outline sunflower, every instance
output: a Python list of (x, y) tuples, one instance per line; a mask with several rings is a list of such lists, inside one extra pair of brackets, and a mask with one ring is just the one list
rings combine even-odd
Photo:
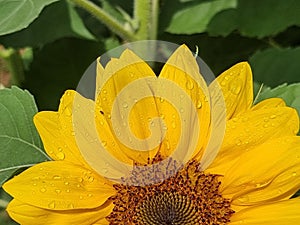
[[(157, 79), (151, 68), (130, 50), (125, 50), (119, 59), (113, 59), (103, 68), (99, 62), (97, 66), (97, 84), (95, 101), (85, 98), (74, 91), (66, 91), (61, 100), (58, 112), (39, 112), (34, 118), (34, 122), (43, 141), (46, 152), (54, 160), (35, 165), (5, 183), (3, 187), (14, 198), (7, 207), (8, 213), (14, 220), (23, 225), (55, 224), (64, 225), (78, 224), (85, 225), (120, 224), (152, 225), (159, 224), (204, 224), (234, 225), (238, 224), (253, 225), (263, 224), (284, 225), (300, 224), (300, 198), (291, 198), (300, 187), (300, 139), (297, 135), (299, 120), (296, 110), (286, 106), (282, 99), (274, 98), (253, 105), (252, 76), (250, 66), (245, 62), (239, 63), (222, 73), (206, 90), (203, 86), (203, 80), (196, 81), (200, 76), (198, 66), (194, 57), (184, 44), (176, 50), (165, 65)], [(207, 97), (213, 86), (220, 87), (226, 106), (226, 127), (224, 135), (221, 128), (214, 124), (212, 102)], [(210, 147), (211, 143), (220, 143), (220, 148)], [(190, 101), (181, 99), (183, 93), (187, 95)], [(167, 97), (158, 96), (167, 93)], [(122, 171), (131, 168), (128, 173)], [(92, 122), (87, 118), (93, 118)]]

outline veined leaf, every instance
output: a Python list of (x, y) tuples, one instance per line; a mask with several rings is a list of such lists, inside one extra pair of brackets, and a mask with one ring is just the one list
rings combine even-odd
[(38, 112), (33, 98), (31, 94), (16, 87), (12, 87), (11, 89), (4, 89), (0, 90), (0, 160), (0, 186), (13, 174), (20, 169), (28, 167), (40, 162), (50, 160), (44, 151), (42, 143), (36, 130), (32, 120), (33, 116)]
[(37, 18), (40, 13), (44, 7), (58, 0), (15, 0), (11, 1), (5, 0), (0, 0), (0, 35), (11, 33), (22, 29), (27, 27), (35, 18)]

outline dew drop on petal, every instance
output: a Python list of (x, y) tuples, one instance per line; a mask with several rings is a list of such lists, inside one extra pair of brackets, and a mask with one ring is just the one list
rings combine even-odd
[(59, 160), (63, 160), (65, 158), (65, 154), (62, 152), (58, 152), (56, 155)]
[(57, 194), (61, 193), (61, 190), (60, 189), (56, 189), (55, 191)]
[(198, 100), (196, 105), (197, 109), (200, 109), (202, 106), (202, 102), (199, 100)]
[(269, 117), (270, 119), (274, 119), (278, 116), (274, 114)]
[(292, 176), (296, 177), (294, 176), (297, 176), (297, 172), (293, 172), (292, 175)]
[(53, 178), (55, 180), (60, 180), (61, 178), (62, 177), (58, 175), (54, 175)]
[(94, 181), (94, 177), (92, 176), (91, 175), (88, 179), (89, 182), (93, 182)]
[(40, 192), (45, 193), (47, 191), (46, 188), (42, 188), (41, 187)]
[(70, 193), (70, 189), (67, 189), (66, 192), (69, 193)]
[(69, 185), (69, 182), (64, 182), (65, 185)]
[(194, 87), (194, 83), (191, 81), (187, 81), (186, 84), (186, 88), (190, 90), (192, 90)]
[(68, 206), (69, 209), (74, 209), (74, 206), (71, 202)]
[(49, 203), (48, 206), (50, 209), (54, 209), (55, 207), (55, 201), (53, 201)]

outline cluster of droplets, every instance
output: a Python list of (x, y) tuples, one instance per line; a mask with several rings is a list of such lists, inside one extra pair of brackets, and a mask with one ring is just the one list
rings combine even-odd
[[(88, 198), (92, 198), (94, 194), (86, 190), (86, 186), (93, 185), (91, 184), (97, 180), (90, 171), (86, 171), (82, 172), (82, 175), (77, 177), (70, 174), (55, 174), (51, 175), (45, 167), (40, 167), (38, 173), (41, 175), (36, 176), (31, 179), (31, 194), (34, 199), (37, 192), (45, 194), (45, 197), (51, 195), (51, 200), (41, 198), (36, 200), (43, 203), (47, 202), (47, 206), (49, 209), (53, 209), (57, 208), (62, 209), (73, 209), (76, 205), (81, 203), (78, 201)], [(76, 196), (76, 193), (82, 193), (74, 199), (74, 193)]]

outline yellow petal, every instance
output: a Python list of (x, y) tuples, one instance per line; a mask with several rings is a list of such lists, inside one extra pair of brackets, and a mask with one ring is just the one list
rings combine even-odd
[(244, 153), (235, 164), (225, 173), (220, 187), (220, 191), (224, 197), (232, 199), (232, 205), (243, 206), (255, 205), (264, 203), (272, 202), (287, 198), (294, 194), (300, 187), (299, 181), (300, 177), (300, 137), (296, 136), (292, 137), (285, 136), (277, 139), (271, 140), (258, 146), (252, 150)]
[(20, 224), (23, 225), (45, 225), (43, 224), (52, 225), (88, 225), (99, 224), (99, 221), (105, 221), (105, 217), (109, 215), (113, 208), (114, 207), (112, 203), (108, 202), (99, 207), (91, 209), (83, 209), (63, 210), (57, 211), (44, 209), (29, 205), (17, 200), (12, 200), (8, 206), (7, 210), (11, 218), (12, 218)]
[(235, 65), (230, 68), (217, 77), (217, 81), (221, 86), (224, 97), (226, 104), (226, 108), (227, 118), (229, 119), (237, 116), (249, 109), (251, 107), (253, 100), (253, 91), (252, 74), (250, 66), (247, 62), (243, 62)]
[(267, 109), (269, 108), (278, 107), (282, 107), (286, 106), (285, 101), (284, 103), (283, 99), (279, 98), (269, 98), (271, 99), (267, 99), (260, 102), (252, 107), (251, 110)]
[(94, 173), (94, 172), (79, 166), (67, 163), (67, 162), (52, 161), (39, 164), (28, 169), (19, 175), (10, 180), (3, 185), (3, 188), (11, 195), (15, 198), (25, 203), (38, 207), (46, 209), (56, 210), (79, 209), (92, 208), (100, 206), (111, 196), (114, 195), (115, 191), (110, 182)]
[[(151, 131), (149, 127), (149, 118), (158, 117), (158, 113), (156, 107), (154, 97), (148, 82), (150, 80), (156, 79), (155, 74), (148, 65), (132, 52), (129, 50), (125, 50), (120, 57), (120, 59), (112, 59), (107, 65), (105, 69), (102, 81), (101, 90), (99, 90), (96, 102), (96, 113), (97, 127), (100, 138), (104, 141), (107, 149), (116, 158), (124, 162), (124, 155), (128, 158), (124, 163), (129, 163), (133, 160), (142, 163), (147, 163), (148, 157), (153, 157), (157, 152), (160, 146), (148, 146), (146, 139), (151, 135)], [(116, 150), (118, 147), (120, 154)], [(146, 98), (140, 99), (141, 96)]]
[(96, 61), (96, 84), (95, 93), (95, 97), (96, 99), (99, 94), (101, 90), (101, 86), (103, 83), (104, 69), (100, 62), (100, 57), (98, 57)]
[[(164, 95), (169, 96), (175, 95), (176, 97), (169, 105), (167, 100), (162, 102), (161, 99), (157, 99), (157, 103), (160, 114), (165, 116), (167, 118), (166, 125), (171, 131), (167, 133), (160, 151), (163, 156), (169, 156), (176, 146), (183, 149), (187, 152), (192, 152), (194, 157), (201, 158), (204, 152), (204, 147), (207, 143), (207, 139), (210, 133), (209, 127), (211, 122), (210, 113), (210, 105), (208, 101), (208, 88), (203, 78), (200, 74), (198, 65), (191, 51), (184, 45), (182, 45), (174, 52), (164, 66), (159, 76), (160, 80), (165, 82)], [(171, 149), (167, 147), (171, 145)]]
[(300, 206), (300, 198), (292, 199), (271, 204), (252, 207), (233, 214), (230, 219), (231, 221), (228, 225), (264, 225), (268, 224), (275, 225), (293, 225), (300, 224), (300, 216), (299, 212)]
[(262, 144), (268, 140), (288, 135), (295, 135), (299, 129), (299, 120), (297, 112), (293, 109), (288, 107), (276, 107), (278, 108), (263, 109), (252, 111), (245, 113), (238, 117), (232, 119), (227, 122), (225, 135), (222, 146), (216, 158), (207, 171), (211, 173), (221, 174), (223, 175), (239, 158), (246, 150), (250, 150), (261, 144)]
[[(85, 161), (82, 157), (76, 143), (75, 135), (72, 121), (73, 109), (73, 102), (76, 91), (66, 91), (64, 95), (62, 96), (60, 106), (58, 112), (46, 112), (48, 111), (40, 112), (34, 116), (34, 121), (35, 125), (43, 142), (46, 151), (49, 156), (53, 159), (59, 161), (61, 160), (74, 163), (75, 164), (86, 165)], [(86, 107), (91, 104), (90, 100), (85, 99), (83, 102), (85, 108)]]

